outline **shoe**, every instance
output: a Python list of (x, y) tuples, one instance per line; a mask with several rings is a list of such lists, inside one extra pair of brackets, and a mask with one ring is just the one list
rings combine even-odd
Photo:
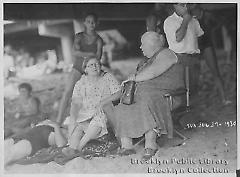
[(136, 154), (136, 151), (133, 149), (120, 148), (118, 152), (118, 155), (122, 156), (126, 156), (134, 154)]
[(143, 157), (142, 155), (142, 160), (148, 161), (146, 160), (148, 160), (153, 156), (155, 155), (158, 149), (145, 148), (144, 153)]

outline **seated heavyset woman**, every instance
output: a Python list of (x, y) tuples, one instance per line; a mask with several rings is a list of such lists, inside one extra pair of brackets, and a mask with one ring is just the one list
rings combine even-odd
[(70, 156), (74, 154), (76, 150), (80, 152), (89, 140), (98, 138), (108, 133), (107, 128), (106, 122), (107, 120), (105, 114), (102, 110), (102, 106), (106, 104), (110, 103), (115, 100), (119, 99), (121, 91), (120, 85), (113, 75), (102, 71), (99, 60), (98, 61), (96, 58), (84, 59), (82, 68), (85, 74), (81, 78), (76, 84), (74, 88), (70, 113), (69, 138), (69, 147), (63, 149), (63, 153)]
[(155, 32), (145, 32), (141, 39), (142, 44), (140, 48), (142, 49), (143, 53), (147, 58), (140, 62), (138, 66), (135, 74), (131, 76), (127, 79), (136, 81), (136, 91), (134, 97), (134, 104), (128, 105), (120, 104), (111, 109), (107, 105), (103, 108), (114, 126), (115, 132), (117, 137), (120, 137), (122, 147), (120, 151), (120, 155), (129, 155), (135, 153), (132, 143), (132, 138), (138, 138), (145, 134), (145, 149), (143, 159), (147, 160), (155, 154), (157, 150), (156, 138), (157, 134), (168, 134), (168, 137), (172, 138), (173, 130), (170, 109), (168, 103), (164, 97), (165, 93), (183, 86), (183, 67), (178, 63), (178, 59), (174, 52), (166, 48), (163, 48), (164, 44), (164, 37)]

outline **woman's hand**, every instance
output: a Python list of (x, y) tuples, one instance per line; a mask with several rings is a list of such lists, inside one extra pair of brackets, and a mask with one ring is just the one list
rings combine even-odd
[(126, 82), (131, 81), (136, 81), (136, 76), (137, 75), (133, 74), (129, 76), (128, 79), (122, 82), (121, 85), (122, 87)]
[(123, 87), (125, 83), (129, 81), (128, 79), (124, 81), (122, 81), (121, 86), (122, 87)]

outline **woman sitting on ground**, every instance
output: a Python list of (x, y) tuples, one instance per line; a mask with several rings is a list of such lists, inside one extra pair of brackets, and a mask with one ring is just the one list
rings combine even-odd
[(37, 97), (32, 96), (32, 86), (27, 83), (23, 83), (18, 86), (19, 92), (19, 97), (17, 101), (17, 110), (15, 115), (14, 118), (5, 121), (6, 125), (5, 126), (5, 138), (14, 133), (17, 133), (21, 131), (25, 128), (30, 126), (31, 124), (35, 124), (40, 121), (41, 117), (40, 112), (40, 102)]
[(85, 73), (81, 78), (76, 84), (74, 88), (70, 113), (69, 138), (69, 147), (65, 148), (62, 152), (67, 156), (75, 155), (76, 151), (81, 151), (88, 141), (98, 138), (108, 133), (107, 129), (106, 118), (105, 114), (102, 110), (102, 106), (109, 103), (112, 103), (112, 101), (119, 99), (121, 91), (120, 85), (119, 84), (112, 74), (103, 72), (101, 69), (100, 61), (95, 58), (90, 58), (84, 60), (82, 68)]
[(141, 39), (142, 44), (140, 48), (142, 49), (143, 53), (147, 58), (139, 63), (136, 73), (133, 75), (129, 76), (128, 80), (136, 81), (136, 91), (134, 97), (134, 103), (130, 105), (120, 104), (111, 109), (107, 109), (110, 107), (104, 107), (104, 110), (114, 126), (116, 136), (120, 137), (122, 147), (119, 153), (121, 155), (129, 155), (137, 152), (133, 149), (132, 138), (138, 138), (145, 134), (145, 149), (143, 159), (147, 160), (153, 156), (156, 152), (158, 147), (156, 141), (157, 134), (167, 134), (170, 139), (173, 133), (172, 120), (169, 106), (167, 101), (163, 96), (171, 90), (175, 90), (184, 86), (183, 77), (183, 67), (178, 63), (178, 59), (174, 52), (164, 47), (164, 37), (155, 32), (145, 32)]

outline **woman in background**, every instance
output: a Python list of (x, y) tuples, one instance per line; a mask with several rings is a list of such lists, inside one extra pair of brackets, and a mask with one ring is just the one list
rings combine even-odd
[(28, 83), (23, 83), (18, 86), (19, 94), (19, 96), (17, 102), (17, 109), (16, 113), (13, 118), (10, 119), (5, 121), (5, 126), (4, 128), (5, 132), (5, 137), (7, 137), (14, 133), (17, 133), (24, 130), (24, 128), (30, 127), (31, 124), (35, 124), (40, 121), (41, 121), (40, 108), (40, 103), (39, 99), (33, 96), (32, 95), (32, 86)]

